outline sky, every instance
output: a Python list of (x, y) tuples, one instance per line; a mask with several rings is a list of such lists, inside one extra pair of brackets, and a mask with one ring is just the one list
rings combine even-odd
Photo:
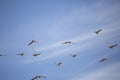
[[(48, 78), (41, 78), (41, 80), (119, 80), (120, 78), (120, 32), (119, 34), (120, 28), (120, 0), (0, 0), (0, 53), (7, 56), (0, 56), (0, 80), (30, 80), (34, 77), (38, 75), (42, 75)], [(38, 56), (32, 56), (34, 49), (38, 53), (42, 53)], [(102, 62), (101, 63), (98, 61), (104, 58), (108, 58), (108, 61)], [(119, 45), (111, 49), (107, 46), (115, 44)], [(32, 40), (36, 40), (36, 43), (34, 43), (29, 46), (28, 45)], [(99, 34), (95, 34), (96, 30), (97, 31), (101, 29), (103, 30)], [(61, 44), (66, 41), (71, 41), (71, 44)], [(56, 63), (62, 62), (61, 66), (57, 68)], [(24, 56), (17, 56), (18, 53), (24, 53)], [(71, 54), (75, 54), (78, 55), (74, 58), (71, 57)], [(39, 78), (35, 80), (40, 80)]]

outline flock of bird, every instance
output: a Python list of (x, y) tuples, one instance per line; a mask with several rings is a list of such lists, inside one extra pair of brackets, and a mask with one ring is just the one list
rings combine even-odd
[[(35, 80), (39, 78), (48, 78), (45, 76), (39, 75), (34, 77), (30, 80)], [(31, 44), (38, 42), (36, 40), (32, 40), (32, 41), (28, 43), (28, 46), (33, 45)], [(113, 45), (109, 45), (108, 48), (113, 48), (119, 45), (117, 44), (111, 44)], [(98, 61), (99, 62), (109, 61), (108, 60), (108, 58), (103, 58)], [(40, 55), (40, 53), (36, 53), (34, 49), (33, 51), (33, 55), (31, 56), (36, 56)], [(60, 44), (71, 44), (73, 42), (69, 41), (66, 41), (62, 43)], [(102, 30), (103, 29), (100, 29), (96, 31), (95, 34), (99, 34)], [(24, 53), (17, 53), (19, 54), (15, 54), (18, 56), (24, 56)], [(60, 62), (55, 65), (58, 67), (60, 67), (62, 63), (63, 62)], [(77, 55), (75, 54), (71, 54), (71, 57), (75, 58)], [(7, 56), (4, 54), (0, 54), (0, 56)]]

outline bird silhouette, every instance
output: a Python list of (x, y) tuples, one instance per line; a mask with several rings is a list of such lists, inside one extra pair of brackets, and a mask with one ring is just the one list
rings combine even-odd
[(103, 29), (100, 29), (94, 33), (99, 34), (102, 30)]
[(28, 46), (36, 42), (36, 40), (32, 40), (28, 45)]
[(59, 68), (60, 67), (62, 63), (63, 62), (60, 62), (56, 64)]
[(33, 48), (33, 54), (31, 55), (36, 56), (37, 56), (41, 54), (42, 53), (37, 53)]
[(112, 48), (113, 48), (117, 46), (118, 46), (118, 44), (114, 44), (107, 47)]
[(19, 53), (15, 55), (21, 56), (25, 55), (23, 54), (25, 53)]
[(39, 53), (35, 53), (31, 55), (36, 56), (40, 55), (40, 53)]
[(70, 41), (66, 41), (61, 44), (69, 44), (73, 42)]
[(71, 55), (74, 59), (77, 55), (75, 54), (71, 54)]
[(34, 80), (38, 78), (48, 78), (45, 76), (38, 75), (40, 76), (36, 76), (31, 79), (32, 80)]
[(101, 58), (103, 59), (99, 60), (99, 62), (108, 61), (108, 58)]
[(1, 54), (0, 55), (1, 56), (5, 56), (7, 55)]

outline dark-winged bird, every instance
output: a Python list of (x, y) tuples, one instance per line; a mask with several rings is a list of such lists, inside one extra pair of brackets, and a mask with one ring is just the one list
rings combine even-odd
[(0, 56), (5, 56), (7, 55), (0, 54)]
[(73, 42), (70, 41), (66, 41), (61, 44), (69, 44)]
[(59, 68), (62, 63), (60, 62), (56, 64)]
[(99, 62), (108, 61), (108, 58), (101, 58), (103, 59), (99, 60)]
[(44, 76), (39, 75), (39, 76), (36, 77), (40, 78), (46, 78), (48, 77)]
[(46, 78), (48, 77), (44, 76), (38, 75), (40, 76), (36, 76), (30, 80), (34, 80), (38, 78)]
[(100, 31), (101, 33), (102, 29), (100, 29), (94, 33), (99, 34)]
[(118, 44), (114, 44), (107, 47), (112, 48), (113, 48), (117, 46), (118, 46)]
[(33, 56), (37, 56), (41, 54), (39, 53), (34, 53)]
[(70, 55), (74, 58), (78, 55), (75, 54)]
[(25, 53), (19, 53), (15, 55), (21, 56), (25, 55), (23, 54)]
[(28, 46), (36, 42), (36, 40), (32, 40), (28, 45)]

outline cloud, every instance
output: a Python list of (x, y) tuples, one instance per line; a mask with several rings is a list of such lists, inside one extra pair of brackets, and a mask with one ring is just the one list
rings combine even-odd
[[(43, 54), (45, 55), (41, 57), (43, 58), (37, 59), (39, 58), (32, 60), (27, 60), (26, 62), (30, 63), (42, 60), (46, 60), (60, 56), (64, 54), (68, 54), (68, 53), (76, 50), (77, 51), (81, 51), (85, 50), (89, 48), (95, 44), (99, 45), (100, 43), (101, 45), (100, 41), (105, 40), (107, 41), (107, 39), (109, 40), (111, 38), (118, 36), (119, 34), (120, 27), (117, 27), (120, 25), (119, 20), (114, 20), (116, 19), (114, 14), (118, 15), (117, 14), (116, 12), (118, 11), (118, 5), (116, 6), (112, 6), (106, 5), (108, 6), (104, 8), (104, 6), (103, 7), (101, 6), (106, 4), (106, 3), (104, 4), (104, 2), (100, 3), (99, 2), (94, 5), (88, 7), (84, 7), (79, 9), (78, 8), (74, 10), (66, 16), (61, 17), (58, 21), (55, 22), (54, 27), (58, 26), (59, 27), (63, 26), (63, 27), (72, 25), (72, 26), (76, 24), (77, 20), (78, 21), (82, 24), (87, 24), (85, 23), (89, 24), (87, 23), (95, 24), (95, 26), (100, 24), (101, 27), (92, 27), (92, 29), (90, 29), (90, 32), (84, 33), (83, 33), (80, 35), (70, 39), (68, 39), (74, 43), (69, 46), (73, 46), (71, 47), (68, 46), (70, 45), (67, 45), (68, 47), (66, 47), (60, 43), (62, 43), (63, 42), (68, 40), (65, 40), (55, 43), (44, 46), (41, 46), (34, 49), (37, 51), (47, 51), (52, 50), (52, 52), (48, 53), (48, 52)], [(105, 38), (101, 38), (101, 40), (96, 40), (96, 36), (98, 36), (93, 32), (95, 31), (99, 29), (100, 28), (104, 30), (98, 35)], [(99, 9), (101, 10), (98, 10)]]
[[(102, 39), (98, 40), (100, 39), (96, 40), (96, 36), (98, 36), (93, 32), (94, 33), (89, 33), (82, 35), (79, 37), (77, 37), (70, 40), (74, 42), (72, 43), (76, 43), (74, 44), (66, 45), (66, 47), (62, 44), (61, 44), (63, 41), (50, 45), (44, 47), (39, 49), (40, 48), (37, 48), (38, 52), (40, 49), (40, 51), (45, 50), (49, 51), (47, 50), (53, 50), (53, 52), (48, 53), (44, 53), (42, 57), (41, 58), (37, 58), (33, 60), (33, 59), (26, 60), (25, 63), (31, 63), (36, 62), (42, 60), (46, 60), (60, 56), (67, 54), (74, 53), (74, 51), (80, 51), (78, 52), (86, 50), (92, 47), (91, 46), (91, 45), (95, 47), (95, 44), (99, 45)], [(113, 36), (109, 36), (112, 37), (116, 36), (111, 34), (114, 34), (112, 33), (118, 30), (118, 28), (114, 28), (113, 30), (112, 26), (110, 29), (109, 27), (110, 31), (105, 31), (101, 33), (104, 34), (104, 38), (105, 37), (109, 35), (111, 35)]]
[(103, 67), (101, 68), (102, 69), (96, 70), (92, 72), (87, 73), (85, 76), (81, 77), (81, 75), (79, 78), (79, 76), (75, 78), (71, 79), (68, 80), (119, 80), (120, 78), (120, 62), (112, 64), (105, 66), (107, 67)]

